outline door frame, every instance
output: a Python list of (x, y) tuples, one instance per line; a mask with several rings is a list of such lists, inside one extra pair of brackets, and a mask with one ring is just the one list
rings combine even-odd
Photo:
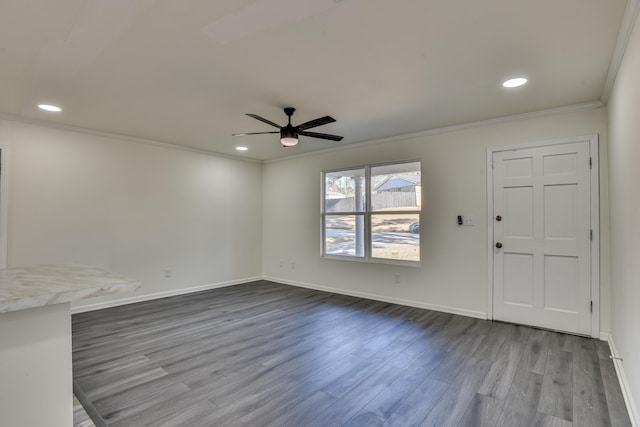
[(591, 314), (591, 337), (600, 339), (600, 219), (599, 210), (600, 206), (599, 199), (599, 143), (598, 134), (588, 135), (551, 140), (487, 147), (487, 232), (488, 270), (488, 292), (487, 319), (493, 320), (494, 264), (494, 253), (493, 249), (494, 241), (494, 219), (493, 168), (493, 153), (504, 151), (514, 151), (531, 148), (583, 142), (589, 142), (589, 152), (591, 164), (590, 175), (590, 207), (591, 211), (590, 218), (591, 222), (590, 227), (593, 233), (591, 244), (591, 266), (590, 273), (591, 297), (593, 304), (593, 310)]

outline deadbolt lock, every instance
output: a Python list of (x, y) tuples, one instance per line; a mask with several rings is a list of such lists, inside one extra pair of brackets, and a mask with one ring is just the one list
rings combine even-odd
[(503, 244), (501, 242), (497, 242), (496, 244), (496, 248), (500, 249), (501, 247), (502, 249)]
[(498, 222), (502, 220), (502, 216), (498, 215), (496, 217), (496, 221), (498, 221)]

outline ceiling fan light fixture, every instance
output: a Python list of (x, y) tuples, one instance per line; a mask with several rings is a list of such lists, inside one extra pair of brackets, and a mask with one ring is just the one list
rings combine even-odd
[(297, 145), (298, 141), (298, 139), (293, 137), (284, 137), (282, 138), (281, 139), (281, 144), (285, 147), (291, 147)]
[(281, 144), (285, 147), (290, 147), (294, 146), (298, 144), (298, 134), (289, 129), (285, 128), (281, 130)]

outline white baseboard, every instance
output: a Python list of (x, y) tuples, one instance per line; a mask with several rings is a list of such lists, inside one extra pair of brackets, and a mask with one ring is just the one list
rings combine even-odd
[(487, 319), (487, 314), (483, 312), (462, 309), (455, 307), (431, 304), (410, 300), (408, 300), (364, 292), (353, 291), (319, 285), (294, 281), (273, 277), (264, 277), (264, 279), (289, 285), (311, 289), (345, 295), (385, 302), (407, 306), (443, 312), (481, 319)]
[(123, 305), (147, 301), (174, 296), (182, 295), (241, 284), (259, 280), (268, 280), (279, 283), (316, 290), (386, 302), (413, 307), (426, 309), (453, 314), (482, 319), (487, 319), (487, 314), (483, 312), (461, 309), (460, 308), (426, 303), (364, 292), (350, 291), (339, 288), (330, 287), (314, 284), (294, 281), (273, 277), (261, 277), (252, 277), (217, 283), (202, 285), (174, 290), (142, 295), (110, 301), (72, 307), (71, 313), (75, 314), (108, 308)]
[(610, 336), (611, 335), (607, 332), (600, 332), (599, 337), (600, 340), (609, 342)]
[(640, 427), (640, 421), (638, 417), (638, 411), (635, 405), (627, 379), (622, 362), (619, 358), (619, 354), (614, 343), (613, 338), (611, 334), (608, 334), (608, 342), (613, 359), (614, 366), (617, 374), (621, 389), (631, 422), (633, 427)]
[(261, 277), (250, 277), (235, 280), (202, 285), (195, 286), (150, 294), (146, 294), (112, 301), (83, 305), (76, 307), (72, 307), (71, 313), (75, 314), (97, 310), (123, 305), (181, 295), (236, 285), (264, 279)]

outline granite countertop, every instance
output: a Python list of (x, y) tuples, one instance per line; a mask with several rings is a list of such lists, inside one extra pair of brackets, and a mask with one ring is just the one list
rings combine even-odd
[(33, 267), (15, 268), (0, 270), (0, 313), (9, 312), (101, 296), (133, 291), (139, 288), (141, 284), (138, 280), (134, 279), (93, 267), (77, 265), (42, 265)]

